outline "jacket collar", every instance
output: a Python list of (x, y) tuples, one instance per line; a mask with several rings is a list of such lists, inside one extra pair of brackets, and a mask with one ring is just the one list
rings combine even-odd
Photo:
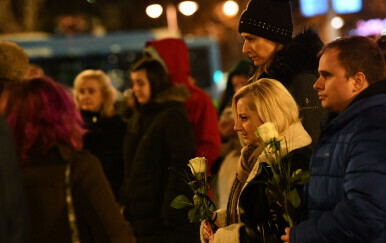
[(60, 143), (55, 146), (58, 150), (60, 154), (63, 159), (63, 160), (68, 161), (69, 161), (72, 153), (74, 149), (70, 147), (70, 146), (63, 143)]
[(327, 119), (324, 123), (325, 129), (331, 125), (337, 125), (335, 124), (345, 123), (354, 116), (364, 110), (375, 105), (384, 103), (384, 98), (382, 98), (382, 94), (386, 94), (386, 79), (384, 79), (375, 83), (371, 85), (363, 91), (356, 97), (354, 99), (342, 113), (338, 114), (330, 112), (328, 115)]
[(323, 46), (323, 43), (320, 38), (316, 31), (312, 29), (305, 29), (300, 33), (293, 38), (292, 41), (284, 45), (282, 49), (276, 53), (271, 65), (270, 66), (267, 71), (266, 77), (275, 79), (280, 81), (283, 85), (287, 86), (294, 76), (302, 72), (308, 72), (317, 74), (317, 70), (319, 61), (317, 55)]
[[(312, 140), (311, 138), (304, 128), (300, 121), (293, 124), (285, 131), (281, 134), (279, 139), (282, 141), (280, 145), (281, 145), (281, 149), (284, 155), (293, 151), (300, 148), (305, 147), (311, 144)], [(260, 173), (260, 162), (266, 162), (267, 160), (263, 151), (258, 158), (257, 161), (248, 177), (246, 184), (252, 180), (256, 175)]]
[(170, 102), (176, 102), (183, 103), (190, 97), (190, 93), (186, 86), (181, 84), (175, 84), (157, 94), (149, 103), (139, 106), (138, 111), (151, 111), (160, 109), (166, 105), (170, 105)]
[(368, 87), (363, 91), (350, 103), (348, 107), (363, 99), (373, 96), (377, 94), (386, 93), (386, 79), (384, 79), (373, 84)]

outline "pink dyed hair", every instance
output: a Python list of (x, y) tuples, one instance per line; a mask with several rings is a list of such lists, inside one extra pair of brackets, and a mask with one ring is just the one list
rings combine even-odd
[(85, 132), (82, 119), (79, 112), (76, 108), (72, 98), (69, 94), (69, 92), (63, 85), (56, 83), (48, 77), (36, 77), (25, 82), (19, 83), (8, 89), (9, 95), (5, 112), (8, 123), (13, 132), (16, 144), (19, 154), (24, 162), (28, 162), (29, 158), (29, 152), (33, 146), (38, 145), (41, 153), (45, 153), (51, 148), (59, 143), (64, 143), (69, 145), (79, 151), (82, 147), (82, 139)]

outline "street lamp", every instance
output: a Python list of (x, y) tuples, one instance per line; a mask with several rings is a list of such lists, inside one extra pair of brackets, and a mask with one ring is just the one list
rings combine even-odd
[(178, 8), (181, 13), (187, 16), (190, 16), (194, 14), (198, 9), (198, 4), (196, 2), (192, 1), (185, 1), (180, 3), (179, 2)]
[(163, 10), (162, 6), (159, 4), (154, 4), (147, 6), (146, 11), (147, 15), (152, 18), (157, 18), (162, 14)]
[[(167, 23), (169, 31), (173, 32), (177, 32), (178, 30), (177, 15), (177, 11), (175, 5), (169, 3), (166, 7), (166, 13)], [(184, 1), (180, 3), (179, 3), (178, 7), (180, 12), (186, 16), (190, 16), (194, 14), (198, 9), (198, 5), (196, 2), (192, 1)], [(158, 4), (153, 4), (148, 6), (147, 5), (146, 11), (147, 15), (152, 18), (156, 18), (160, 17), (163, 11), (162, 5)]]
[(239, 10), (239, 6), (235, 1), (229, 0), (230, 1), (226, 1), (223, 6), (223, 12), (226, 16), (233, 17), (237, 14)]
[(332, 28), (337, 29), (341, 29), (344, 25), (344, 21), (341, 17), (337, 16), (336, 16), (332, 18), (330, 23)]

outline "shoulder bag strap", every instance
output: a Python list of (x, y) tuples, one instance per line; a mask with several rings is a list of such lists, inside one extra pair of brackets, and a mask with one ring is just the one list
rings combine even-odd
[(70, 181), (71, 175), (71, 167), (73, 160), (75, 156), (75, 150), (73, 150), (70, 156), (70, 158), (66, 166), (65, 175), (66, 198), (67, 210), (70, 227), (72, 237), (72, 243), (80, 243), (80, 242), (77, 225), (76, 224), (76, 217), (73, 202), (71, 190), (71, 185)]

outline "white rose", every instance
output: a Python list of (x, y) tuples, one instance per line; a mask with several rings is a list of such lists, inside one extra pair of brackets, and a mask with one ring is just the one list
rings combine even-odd
[(279, 135), (275, 125), (274, 124), (270, 122), (267, 122), (258, 127), (258, 134), (264, 142), (265, 143), (269, 143), (274, 138), (278, 139), (279, 137)]
[(189, 166), (191, 170), (193, 175), (195, 175), (199, 173), (205, 173), (206, 169), (207, 162), (205, 157), (197, 157), (195, 158), (190, 160), (188, 166)]

